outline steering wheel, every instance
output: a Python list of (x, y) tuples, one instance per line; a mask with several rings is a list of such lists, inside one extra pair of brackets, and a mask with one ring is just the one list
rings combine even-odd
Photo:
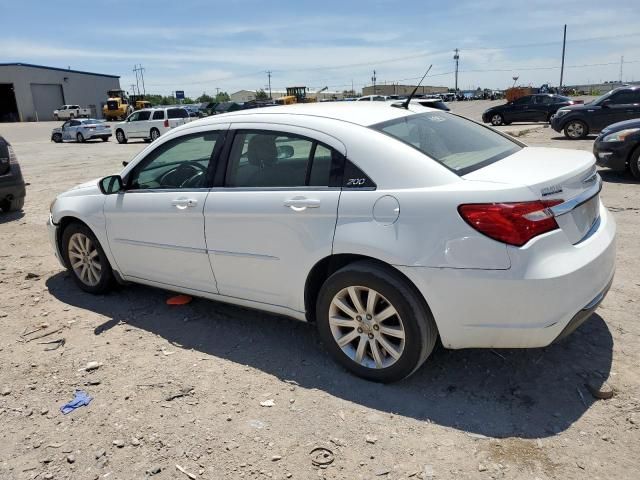
[[(202, 165), (196, 161), (188, 161), (190, 162), (185, 162), (166, 172), (159, 177), (157, 181), (162, 187), (181, 187), (187, 183), (193, 178), (199, 175), (205, 174), (207, 170), (207, 167)], [(172, 178), (172, 176), (178, 176), (178, 178)]]

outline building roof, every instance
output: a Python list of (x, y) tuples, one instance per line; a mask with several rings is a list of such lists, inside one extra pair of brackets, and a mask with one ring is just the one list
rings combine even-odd
[(83, 71), (54, 67), (38, 65), (26, 63), (0, 63), (0, 67), (5, 66), (11, 66), (26, 67), (42, 69), (59, 71), (97, 76), (112, 78), (120, 78), (120, 76), (116, 75), (103, 74)]

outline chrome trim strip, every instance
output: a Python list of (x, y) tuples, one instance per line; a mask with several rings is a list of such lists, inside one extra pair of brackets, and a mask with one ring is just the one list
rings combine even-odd
[(599, 194), (602, 188), (602, 178), (597, 174), (597, 180), (595, 184), (578, 195), (567, 201), (558, 205), (549, 208), (555, 217), (568, 213), (589, 200), (596, 195)]
[(172, 245), (141, 241), (126, 239), (117, 238), (113, 241), (120, 243), (136, 246), (141, 246), (157, 248), (163, 249), (176, 250), (191, 253), (207, 254), (207, 250), (205, 249), (190, 247)]
[(247, 257), (268, 260), (280, 260), (280, 258), (275, 256), (260, 254), (248, 253), (238, 252), (234, 252), (218, 250), (212, 250), (210, 249), (206, 251), (211, 254), (225, 256)]

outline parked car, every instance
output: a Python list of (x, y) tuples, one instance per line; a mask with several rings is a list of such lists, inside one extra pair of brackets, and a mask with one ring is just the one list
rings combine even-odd
[(25, 184), (18, 161), (11, 145), (0, 135), (0, 209), (6, 212), (20, 211), (23, 208), (26, 191)]
[(129, 139), (136, 138), (140, 138), (146, 141), (152, 141), (156, 140), (163, 134), (176, 127), (184, 124), (190, 121), (190, 114), (185, 108), (179, 107), (171, 107), (167, 108), (159, 108), (138, 110), (131, 114), (126, 120), (115, 125), (115, 133), (118, 143), (127, 143)]
[(608, 291), (615, 269), (615, 221), (599, 199), (601, 184), (591, 152), (527, 147), (514, 139), (463, 118), (417, 105), (404, 109), (380, 102), (338, 102), (294, 105), (241, 111), (206, 118), (174, 129), (135, 157), (120, 173), (89, 182), (59, 195), (52, 206), (48, 232), (56, 254), (81, 289), (93, 293), (107, 292), (114, 280), (136, 282), (315, 322), (330, 354), (353, 373), (374, 381), (393, 381), (410, 375), (428, 358), (439, 336), (445, 348), (543, 347), (567, 335), (588, 318)]
[(608, 126), (621, 121), (640, 118), (640, 86), (632, 86), (630, 87), (621, 87), (613, 90), (593, 101), (586, 104), (564, 107), (558, 110), (551, 120), (551, 127), (558, 132), (563, 132), (568, 139), (581, 139), (590, 134), (599, 132)]
[(560, 108), (574, 104), (574, 101), (567, 97), (553, 94), (536, 94), (532, 95), (527, 95), (502, 105), (492, 107), (483, 112), (482, 119), (484, 123), (490, 123), (495, 126), (517, 122), (549, 122), (553, 114)]
[(51, 140), (57, 143), (66, 142), (75, 142), (82, 143), (88, 140), (100, 139), (106, 143), (112, 135), (110, 125), (106, 124), (103, 120), (91, 119), (73, 119), (64, 122), (62, 126), (52, 130), (51, 136)]
[(630, 171), (636, 179), (640, 180), (640, 118), (633, 120), (629, 120), (613, 124), (605, 128), (596, 139), (593, 150), (597, 160), (598, 165), (619, 171)]
[[(434, 108), (440, 110), (446, 111), (450, 111), (450, 108), (439, 98), (422, 98), (418, 99), (412, 99), (409, 104), (420, 105), (425, 107)], [(405, 103), (401, 100), (395, 100), (391, 103), (398, 105)]]
[(91, 110), (87, 108), (82, 108), (78, 105), (63, 105), (58, 109), (53, 111), (53, 115), (55, 120), (64, 119), (68, 119), (85, 117), (89, 117), (91, 114)]

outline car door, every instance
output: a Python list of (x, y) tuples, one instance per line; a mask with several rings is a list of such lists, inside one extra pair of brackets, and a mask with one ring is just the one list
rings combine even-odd
[(76, 134), (78, 125), (80, 125), (80, 122), (76, 120), (69, 120), (63, 124), (63, 130), (62, 132), (63, 136), (63, 140), (70, 141), (76, 141)]
[(506, 120), (511, 122), (530, 121), (529, 118), (530, 113), (529, 110), (533, 103), (533, 96), (524, 96), (514, 101), (511, 106), (506, 116)]
[(224, 175), (216, 174), (216, 186), (212, 189), (205, 206), (205, 226), (207, 246), (216, 277), (220, 294), (304, 311), (303, 292), (306, 276), (316, 262), (331, 254), (340, 194), (339, 179), (340, 164), (343, 160), (344, 146), (334, 138), (316, 131), (292, 126), (270, 126), (268, 131), (261, 124), (235, 124), (233, 138)]
[(535, 95), (532, 102), (529, 107), (528, 111), (529, 111), (526, 121), (536, 122), (545, 121), (547, 120), (549, 113), (550, 107), (553, 101), (552, 97), (548, 95)]
[(104, 212), (110, 249), (121, 272), (127, 278), (147, 280), (164, 285), (182, 287), (204, 292), (217, 293), (215, 279), (208, 259), (204, 231), (204, 220), (203, 211), (210, 184), (210, 171), (221, 148), (228, 125), (217, 125), (215, 131), (209, 127), (161, 143), (127, 171), (124, 177), (125, 188), (123, 192), (106, 197)]
[(151, 111), (147, 110), (139, 110), (136, 119), (132, 123), (134, 134), (129, 136), (141, 138), (146, 138), (150, 136), (150, 123)]
[(613, 94), (603, 107), (603, 110), (607, 111), (608, 114), (606, 118), (608, 123), (604, 124), (601, 128), (603, 128), (613, 123), (640, 117), (640, 90), (628, 89), (630, 90), (623, 90)]

